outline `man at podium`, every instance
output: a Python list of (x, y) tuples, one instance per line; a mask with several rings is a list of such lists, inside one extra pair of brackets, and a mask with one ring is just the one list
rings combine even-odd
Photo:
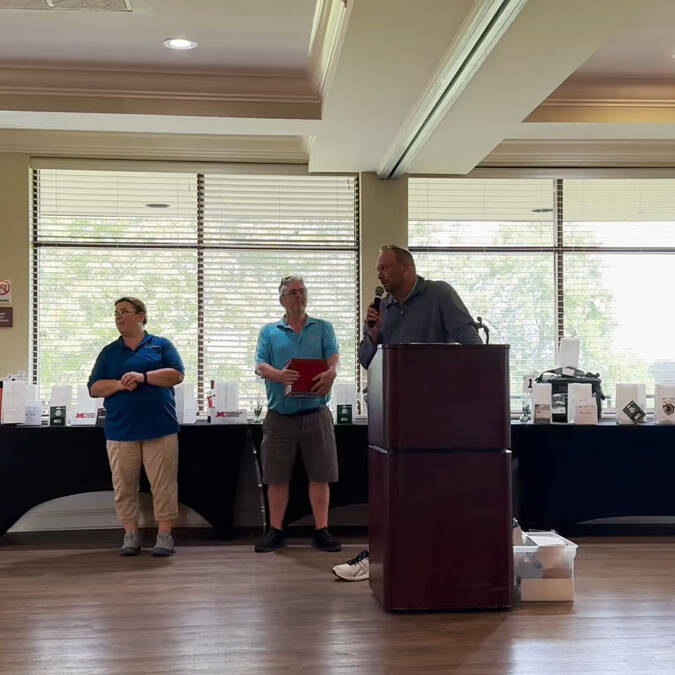
[[(358, 353), (360, 363), (367, 369), (376, 352), (378, 344), (439, 343), (483, 344), (475, 324), (460, 296), (454, 288), (444, 281), (431, 281), (417, 275), (414, 258), (408, 250), (394, 245), (381, 246), (377, 267), (378, 278), (387, 295), (382, 299), (379, 310), (373, 304), (368, 309)], [(340, 578), (349, 581), (367, 580), (369, 576), (368, 550), (364, 550), (354, 558), (333, 568), (333, 573)]]
[(474, 322), (464, 303), (455, 289), (444, 281), (431, 281), (417, 275), (414, 259), (409, 250), (393, 245), (381, 246), (377, 267), (378, 279), (387, 294), (382, 301), (379, 311), (372, 305), (368, 308), (363, 337), (358, 350), (359, 359), (364, 368), (368, 367), (377, 349), (377, 344), (440, 343), (483, 344)]

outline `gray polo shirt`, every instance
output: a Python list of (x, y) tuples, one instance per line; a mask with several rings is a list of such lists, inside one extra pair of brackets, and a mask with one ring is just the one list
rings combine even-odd
[[(389, 294), (382, 302), (381, 309), (383, 313), (379, 343), (384, 344), (423, 343), (444, 343), (457, 342), (463, 344), (483, 344), (473, 320), (456, 290), (445, 281), (430, 281), (418, 276), (416, 283), (407, 299), (401, 303)], [(364, 336), (358, 348), (359, 359), (364, 368), (367, 368), (377, 349), (364, 326)]]

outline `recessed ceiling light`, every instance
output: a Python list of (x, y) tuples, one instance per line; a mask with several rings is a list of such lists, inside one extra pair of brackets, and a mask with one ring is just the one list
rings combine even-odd
[(177, 50), (190, 50), (196, 48), (199, 44), (195, 41), (193, 41), (186, 38), (176, 37), (165, 39), (162, 44), (166, 47), (170, 49)]
[(154, 209), (169, 208), (171, 204), (166, 203), (148, 203), (144, 205), (148, 208), (156, 208)]
[(552, 213), (553, 209), (551, 208), (535, 208), (531, 210), (534, 213)]

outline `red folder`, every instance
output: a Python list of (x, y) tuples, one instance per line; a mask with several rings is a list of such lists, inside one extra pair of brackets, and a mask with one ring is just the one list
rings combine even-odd
[(327, 359), (293, 358), (287, 363), (285, 367), (299, 372), (300, 376), (298, 380), (291, 385), (285, 385), (285, 395), (293, 397), (319, 396), (310, 390), (316, 383), (312, 381), (316, 375), (328, 369)]

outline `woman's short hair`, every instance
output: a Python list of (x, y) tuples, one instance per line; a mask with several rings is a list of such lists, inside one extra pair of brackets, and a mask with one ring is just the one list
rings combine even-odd
[(414, 259), (411, 253), (407, 249), (394, 245), (383, 245), (380, 249), (381, 254), (387, 251), (392, 251), (395, 255), (396, 259), (399, 264), (407, 264), (411, 266), (414, 272), (416, 271), (416, 267)]
[(143, 324), (144, 326), (147, 322), (147, 312), (145, 304), (140, 300), (133, 297), (125, 296), (115, 301), (114, 306), (116, 306), (122, 302), (126, 302), (130, 304), (135, 308), (137, 313), (142, 312), (144, 313)]

